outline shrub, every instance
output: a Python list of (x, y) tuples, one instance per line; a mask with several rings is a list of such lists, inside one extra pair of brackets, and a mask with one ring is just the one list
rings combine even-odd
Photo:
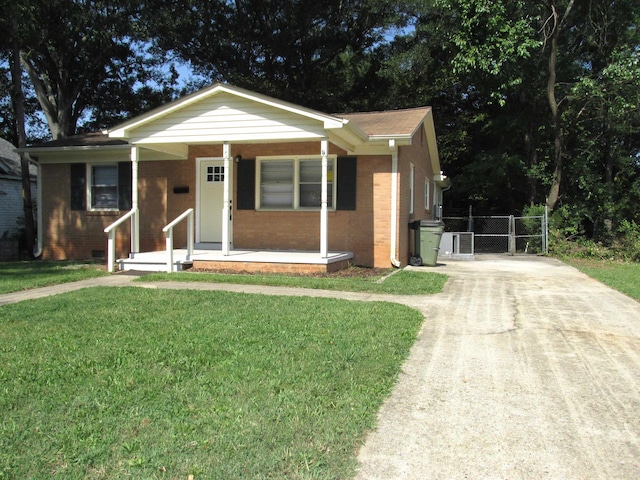
[(614, 243), (614, 248), (619, 256), (628, 261), (640, 261), (640, 225), (632, 221), (626, 220), (622, 220), (618, 226)]

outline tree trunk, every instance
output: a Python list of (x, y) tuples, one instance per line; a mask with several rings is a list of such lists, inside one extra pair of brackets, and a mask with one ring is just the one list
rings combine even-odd
[[(28, 75), (34, 88), (38, 102), (46, 118), (51, 135), (54, 140), (68, 137), (75, 134), (76, 129), (77, 119), (73, 111), (73, 98), (77, 98), (79, 87), (75, 87), (76, 91), (70, 92), (71, 87), (65, 82), (57, 86), (54, 85), (48, 80), (46, 75), (40, 75), (35, 65), (21, 52), (20, 63)], [(58, 94), (54, 96), (52, 92), (57, 88)]]
[[(18, 28), (17, 21), (14, 19), (12, 23), (13, 32), (12, 39), (12, 46), (10, 56), (10, 62), (12, 82), (12, 93), (18, 138), (18, 148), (26, 148), (25, 114), (20, 62), (20, 48), (17, 34)], [(24, 217), (25, 223), (26, 246), (27, 252), (30, 258), (34, 257), (35, 235), (35, 228), (33, 216), (33, 207), (31, 193), (31, 180), (29, 170), (29, 160), (26, 153), (20, 153)]]
[(614, 191), (614, 159), (611, 151), (612, 147), (611, 134), (612, 127), (608, 113), (608, 108), (605, 106), (603, 124), (602, 128), (604, 133), (604, 149), (605, 185), (605, 194), (604, 217), (603, 221), (605, 230), (604, 233), (605, 237), (605, 241), (610, 241), (613, 230), (613, 213)]
[(549, 73), (547, 87), (547, 95), (552, 117), (554, 132), (554, 172), (546, 203), (549, 211), (553, 211), (560, 197), (560, 191), (563, 175), (564, 158), (561, 118), (559, 103), (556, 97), (557, 67), (558, 42), (562, 29), (563, 25), (573, 6), (574, 0), (570, 0), (561, 19), (559, 14), (554, 4), (551, 5), (552, 13), (553, 27), (550, 34)]
[(537, 151), (534, 136), (534, 128), (532, 123), (530, 123), (526, 132), (524, 140), (529, 171), (527, 175), (529, 193), (528, 194), (529, 205), (534, 206), (537, 202), (537, 179), (535, 174), (538, 164)]

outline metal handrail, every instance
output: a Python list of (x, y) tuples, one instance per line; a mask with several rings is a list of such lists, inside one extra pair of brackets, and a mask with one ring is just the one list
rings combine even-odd
[(104, 229), (104, 232), (108, 234), (108, 243), (107, 248), (108, 252), (107, 259), (108, 272), (114, 272), (115, 256), (115, 240), (116, 228), (129, 218), (131, 218), (132, 224), (131, 231), (132, 241), (132, 245), (135, 245), (135, 228), (136, 216), (138, 211), (135, 207), (121, 217)]
[(194, 226), (194, 215), (193, 217), (194, 209), (190, 208), (184, 212), (170, 223), (164, 227), (162, 231), (166, 234), (167, 266), (167, 272), (173, 272), (174, 270), (173, 260), (174, 256), (173, 247), (173, 228), (187, 217), (187, 260), (190, 260), (193, 254), (194, 244), (193, 234)]

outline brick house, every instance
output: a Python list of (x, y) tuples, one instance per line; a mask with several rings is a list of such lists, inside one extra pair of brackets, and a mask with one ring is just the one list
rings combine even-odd
[[(329, 271), (353, 264), (384, 268), (406, 264), (411, 253), (409, 222), (437, 217), (448, 178), (441, 174), (431, 107), (391, 111), (330, 115), (224, 84), (216, 84), (104, 131), (76, 136), (27, 148), (40, 165), (43, 204), (39, 214), (43, 259), (85, 259), (108, 256), (109, 245), (113, 245), (121, 268), (141, 268), (145, 258), (152, 263), (150, 252), (169, 253), (163, 228), (183, 214), (194, 219), (179, 222), (169, 234), (179, 248), (170, 263), (244, 270), (299, 271)], [(117, 232), (110, 243), (104, 230), (125, 215), (128, 219), (110, 231)]]

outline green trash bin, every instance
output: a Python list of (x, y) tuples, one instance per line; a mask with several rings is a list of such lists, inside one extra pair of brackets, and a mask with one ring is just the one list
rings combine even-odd
[(424, 220), (420, 222), (420, 257), (421, 255), (423, 265), (430, 266), (436, 266), (440, 243), (444, 229), (444, 225), (442, 221)]

